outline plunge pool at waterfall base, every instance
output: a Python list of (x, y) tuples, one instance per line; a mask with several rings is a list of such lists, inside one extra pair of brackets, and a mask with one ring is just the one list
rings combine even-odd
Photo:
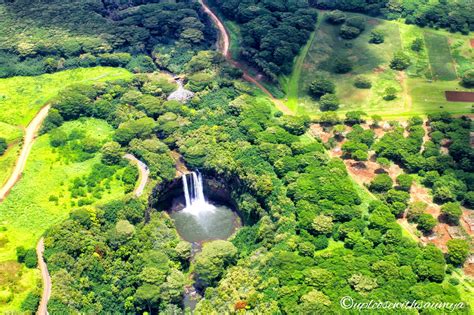
[(226, 206), (222, 205), (213, 205), (213, 209), (208, 211), (201, 212), (196, 215), (183, 210), (172, 210), (169, 213), (181, 238), (192, 243), (198, 243), (213, 240), (225, 240), (232, 236), (237, 229), (241, 226), (241, 221), (237, 214), (233, 210)]

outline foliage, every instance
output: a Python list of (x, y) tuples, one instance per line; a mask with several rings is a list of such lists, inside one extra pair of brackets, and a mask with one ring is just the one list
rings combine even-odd
[(470, 251), (469, 244), (466, 240), (460, 239), (452, 239), (447, 242), (448, 251), (447, 258), (449, 262), (456, 266), (462, 266), (466, 260), (469, 255)]
[(376, 44), (380, 44), (384, 42), (385, 38), (384, 33), (380, 31), (376, 30), (375, 30), (371, 32), (371, 36), (369, 42), (370, 43)]
[(325, 17), (327, 22), (335, 25), (344, 23), (346, 19), (346, 14), (343, 12), (339, 10), (335, 10), (325, 13)]
[(316, 77), (316, 78), (311, 84), (309, 88), (309, 91), (312, 96), (316, 98), (320, 98), (322, 96), (326, 94), (333, 94), (335, 91), (335, 87), (334, 83), (320, 75)]
[(238, 251), (232, 243), (225, 241), (214, 241), (206, 244), (203, 248), (201, 253), (196, 256), (195, 267), (196, 275), (200, 284), (205, 287), (213, 285), (221, 276), (225, 268), (234, 262)]
[(466, 34), (474, 30), (474, 19), (469, 13), (471, 8), (468, 2), (445, 1), (429, 2), (407, 1), (396, 2), (390, 1), (373, 1), (369, 0), (353, 1), (338, 0), (334, 1), (322, 0), (314, 0), (310, 2), (317, 8), (327, 10), (339, 10), (365, 13), (374, 16), (382, 15), (390, 20), (394, 20), (403, 17), (406, 24), (415, 24), (421, 27), (445, 28), (452, 32), (459, 32)]
[[(103, 65), (101, 66), (125, 67), (134, 72), (150, 72), (157, 68), (147, 53), (152, 50), (154, 45), (172, 43), (176, 46), (199, 47), (208, 45), (215, 37), (215, 33), (204, 26), (211, 24), (205, 15), (199, 11), (199, 6), (190, 6), (184, 2), (164, 3), (131, 1), (125, 4), (112, 1), (85, 4), (78, 0), (65, 3), (56, 0), (48, 3), (39, 2), (26, 4), (21, 1), (1, 3), (0, 9), (2, 28), (10, 31), (2, 33), (1, 40), (3, 44), (0, 53), (0, 77), (7, 77), (17, 75), (37, 75), (67, 69)], [(19, 29), (25, 30), (24, 32), (14, 31)]]
[(219, 9), (225, 17), (238, 23), (241, 27), (240, 31), (242, 38), (242, 43), (240, 51), (240, 57), (254, 66), (274, 82), (280, 74), (287, 74), (291, 72), (293, 59), (298, 53), (301, 47), (305, 44), (314, 28), (317, 20), (317, 11), (309, 7), (308, 2), (301, 2), (289, 4), (279, 2), (275, 3), (267, 1), (263, 1), (255, 3), (238, 0), (231, 3), (223, 0), (214, 0), (210, 3)]
[(473, 88), (474, 86), (474, 70), (471, 69), (471, 70), (466, 71), (463, 75), (461, 79), (461, 84), (465, 87), (469, 88)]
[(405, 191), (409, 191), (413, 183), (413, 179), (410, 175), (406, 174), (402, 174), (398, 176), (396, 180), (398, 185), (398, 188)]
[(431, 233), (433, 229), (438, 223), (436, 219), (430, 214), (426, 213), (423, 213), (418, 217), (417, 222), (417, 228), (426, 234)]
[(378, 174), (372, 181), (370, 185), (370, 190), (376, 192), (385, 192), (389, 191), (392, 187), (393, 186), (393, 182), (389, 175), (385, 174)]
[(411, 62), (409, 56), (404, 53), (405, 52), (399, 51), (394, 54), (394, 55), (390, 63), (390, 68), (401, 71), (407, 69), (411, 64)]
[(8, 145), (6, 139), (2, 137), (0, 137), (0, 156), (3, 155), (8, 147)]
[(417, 39), (414, 39), (410, 46), (411, 49), (416, 52), (421, 52), (423, 50), (424, 46), (424, 44), (423, 39), (419, 38), (415, 38)]
[(460, 207), (459, 203), (452, 202), (448, 202), (441, 207), (441, 213), (445, 221), (450, 224), (457, 225), (459, 224), (459, 221), (462, 214), (462, 211)]
[(321, 95), (319, 102), (321, 111), (336, 111), (339, 107), (339, 100), (335, 94), (329, 94), (329, 93), (322, 96)]
[(362, 76), (359, 76), (355, 78), (354, 82), (354, 86), (360, 89), (370, 89), (372, 86), (371, 80), (367, 78)]

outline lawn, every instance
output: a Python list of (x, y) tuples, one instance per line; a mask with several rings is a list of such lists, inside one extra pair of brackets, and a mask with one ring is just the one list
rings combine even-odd
[[(12, 190), (10, 194), (0, 206), (0, 229), (2, 233), (2, 240), (0, 250), (0, 270), (16, 258), (15, 253), (16, 247), (21, 246), (28, 248), (34, 247), (40, 236), (50, 227), (65, 219), (70, 211), (75, 208), (71, 205), (71, 198), (69, 190), (70, 180), (83, 175), (89, 174), (93, 165), (99, 162), (100, 154), (96, 154), (94, 158), (81, 162), (75, 162), (67, 161), (54, 149), (50, 146), (49, 135), (43, 135), (38, 138), (34, 145), (22, 178)], [(105, 121), (91, 119), (69, 122), (60, 128), (67, 133), (77, 130), (100, 141), (104, 141), (111, 138), (113, 130)], [(35, 280), (34, 276), (25, 289), (17, 290), (17, 286), (11, 284), (0, 288), (0, 292), (6, 290), (10, 287), (13, 292), (13, 301), (8, 304), (2, 304), (0, 299), (0, 311), (16, 309), (28, 291), (35, 287)], [(122, 182), (114, 177), (110, 184), (110, 190), (104, 193), (102, 199), (95, 203), (101, 203), (124, 196), (124, 188)], [(17, 282), (26, 281), (24, 277), (31, 277), (31, 271), (27, 271)], [(60, 196), (58, 203), (49, 201), (50, 196)]]
[(453, 58), (451, 54), (448, 39), (446, 36), (433, 32), (429, 31), (425, 31), (424, 36), (425, 42), (428, 52), (429, 59), (433, 75), (433, 79), (438, 80), (450, 81), (458, 78), (457, 76)]

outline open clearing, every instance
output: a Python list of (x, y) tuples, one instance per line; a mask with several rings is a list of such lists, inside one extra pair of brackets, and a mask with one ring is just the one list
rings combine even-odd
[(457, 79), (456, 69), (455, 69), (447, 37), (442, 35), (427, 31), (424, 34), (425, 43), (427, 48), (431, 67), (433, 72), (433, 79), (438, 80), (443, 80), (448, 81)]
[(4, 79), (0, 79), (0, 137), (6, 138), (10, 147), (6, 153), (0, 157), (0, 187), (8, 177), (15, 163), (15, 159), (18, 153), (18, 145), (23, 136), (24, 129), (43, 106), (60, 92), (60, 90), (74, 83), (90, 83), (132, 78), (132, 74), (125, 69), (105, 67), (97, 67), (93, 68), (89, 68), (69, 70), (52, 74), (47, 74), (35, 77), (15, 77)]
[[(287, 81), (286, 89), (288, 98), (287, 104), (296, 114), (307, 114), (315, 118), (321, 114), (318, 103), (308, 95), (308, 88), (316, 73), (322, 73), (336, 84), (336, 94), (341, 102), (338, 112), (343, 115), (346, 111), (363, 110), (370, 115), (377, 114), (388, 119), (404, 118), (415, 115), (423, 115), (443, 111), (447, 111), (457, 114), (471, 114), (472, 104), (446, 101), (445, 91), (453, 91), (474, 92), (474, 89), (461, 88), (457, 78), (466, 70), (474, 66), (474, 54), (470, 44), (470, 38), (460, 34), (454, 34), (438, 30), (425, 30), (416, 26), (394, 21), (388, 21), (367, 17), (366, 30), (355, 40), (344, 40), (339, 37), (339, 26), (334, 26), (325, 22), (321, 22), (310, 45), (301, 67), (295, 62), (294, 73), (298, 73), (298, 67), (302, 68), (296, 97), (291, 80)], [(410, 56), (412, 64), (405, 72), (390, 70), (389, 64), (394, 52), (402, 50)], [(354, 63), (353, 70), (347, 74), (334, 74), (331, 70), (333, 60), (338, 57), (346, 57)], [(358, 89), (353, 86), (356, 75), (362, 75), (372, 80), (372, 89)], [(385, 42), (379, 45), (369, 44), (371, 30), (380, 30), (385, 36)], [(395, 100), (387, 101), (383, 99), (386, 87), (394, 87), (398, 92)], [(419, 53), (411, 50), (411, 43), (418, 38), (422, 40), (426, 46)], [(300, 57), (306, 53), (303, 48)], [(358, 14), (347, 14), (352, 17)], [(319, 19), (324, 19), (323, 13)]]
[[(2, 243), (0, 250), (0, 266), (5, 263), (16, 259), (15, 251), (18, 246), (29, 248), (34, 247), (40, 235), (53, 225), (64, 220), (72, 209), (70, 192), (68, 190), (69, 182), (76, 177), (89, 174), (93, 165), (99, 161), (101, 154), (96, 154), (94, 158), (81, 162), (65, 161), (58, 152), (49, 145), (49, 135), (43, 135), (37, 139), (34, 145), (23, 176), (5, 200), (0, 206), (0, 224)], [(15, 308), (32, 288), (36, 286), (37, 277), (31, 275), (36, 274), (36, 270), (32, 271), (25, 268), (16, 282), (22, 284), (22, 289), (16, 290), (16, 286), (9, 285), (0, 287), (0, 291), (10, 288), (13, 301), (7, 305), (0, 303), (0, 312)], [(81, 130), (102, 141), (111, 138), (112, 128), (104, 121), (89, 119), (88, 120), (69, 122), (60, 128), (64, 131)], [(110, 191), (104, 194), (100, 203), (119, 198), (124, 195), (124, 188), (120, 180), (112, 179)], [(50, 196), (60, 196), (58, 202), (49, 201)]]

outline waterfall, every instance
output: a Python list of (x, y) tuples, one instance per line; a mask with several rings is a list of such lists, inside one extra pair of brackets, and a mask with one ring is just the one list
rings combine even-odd
[[(203, 182), (201, 174), (198, 172), (193, 172), (187, 175), (183, 175), (182, 179), (183, 181), (183, 187), (184, 195), (186, 203), (186, 207), (183, 211), (196, 216), (206, 212), (212, 211), (216, 208), (212, 204), (208, 203), (205, 197), (203, 187)], [(190, 181), (190, 185), (188, 185), (188, 176)]]

